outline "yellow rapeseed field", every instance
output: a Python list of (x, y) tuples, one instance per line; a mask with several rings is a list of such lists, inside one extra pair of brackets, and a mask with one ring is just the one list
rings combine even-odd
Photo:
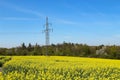
[(120, 60), (101, 59), (91, 58), (74, 57), (52, 56), (51, 56), (13, 56), (11, 60), (8, 62), (4, 64), (2, 73), (0, 73), (1, 80), (120, 80)]

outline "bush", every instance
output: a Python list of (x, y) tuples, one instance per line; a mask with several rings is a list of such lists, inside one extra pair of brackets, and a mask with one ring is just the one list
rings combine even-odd
[(0, 67), (2, 67), (4, 63), (12, 59), (11, 58), (10, 56), (4, 57), (6, 56), (0, 56)]
[(0, 60), (0, 67), (2, 67), (5, 62), (4, 60)]

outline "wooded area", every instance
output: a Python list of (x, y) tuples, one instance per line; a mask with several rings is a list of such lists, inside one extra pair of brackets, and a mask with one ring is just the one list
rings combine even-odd
[[(68, 43), (64, 42), (61, 44), (52, 44), (49, 46), (48, 47), (48, 53), (47, 55), (52, 56), (75, 56), (80, 57), (78, 56), (83, 57), (90, 57), (105, 58), (116, 59), (120, 59), (120, 46), (113, 45), (111, 46), (106, 46), (102, 45), (98, 46), (90, 46), (86, 44), (69, 43)], [(20, 55), (46, 55), (46, 51), (46, 46), (41, 46), (37, 44), (35, 45), (33, 45), (29, 43), (29, 44), (27, 47), (24, 42), (22, 45), (21, 43), (21, 46), (13, 48), (8, 49), (6, 48), (0, 48), (0, 55), (11, 55), (9, 56), (15, 55), (19, 56)]]

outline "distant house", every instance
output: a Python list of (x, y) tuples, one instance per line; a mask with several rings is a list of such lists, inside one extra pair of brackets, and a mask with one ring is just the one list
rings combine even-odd
[(104, 54), (108, 54), (104, 51), (106, 50), (106, 46), (103, 46), (101, 49), (97, 50), (96, 49), (96, 54), (99, 55)]

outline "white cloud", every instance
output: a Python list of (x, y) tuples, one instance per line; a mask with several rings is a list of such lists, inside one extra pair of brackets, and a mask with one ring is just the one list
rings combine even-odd
[(1, 6), (3, 6), (7, 8), (13, 9), (20, 12), (31, 14), (35, 15), (39, 17), (44, 18), (45, 16), (45, 15), (39, 12), (32, 10), (21, 7), (17, 6), (17, 5), (6, 2), (2, 2), (1, 0), (0, 5)]
[[(9, 3), (4, 1), (0, 1), (0, 6), (1, 6), (15, 10), (20, 12), (34, 15), (43, 18), (41, 19), (45, 19), (46, 15), (40, 12), (29, 9), (24, 8), (14, 4)], [(60, 19), (56, 17), (51, 16), (51, 18), (49, 15), (49, 19), (50, 18), (54, 21), (52, 22), (63, 24), (71, 25), (80, 26), (84, 26), (89, 24), (90, 25), (111, 25), (111, 22), (105, 23), (107, 22), (92, 22), (94, 23), (91, 22), (86, 24), (86, 22), (84, 23), (83, 21), (82, 23), (68, 20), (64, 19)], [(25, 18), (21, 17), (23, 18), (17, 17), (3, 17), (5, 18), (0, 18), (0, 19), (7, 20), (38, 20), (40, 19), (29, 18)], [(99, 12), (97, 9), (90, 5), (88, 5), (88, 9), (89, 8), (96, 10), (97, 13), (98, 11), (98, 15), (99, 13), (102, 17), (104, 14)], [(81, 13), (82, 16), (91, 16), (92, 14), (91, 15), (87, 13)], [(70, 4), (69, 6), (71, 6)]]
[[(14, 4), (13, 4), (6, 2), (2, 2), (1, 0), (0, 5), (1, 6), (3, 6), (8, 8), (13, 9), (17, 11), (29, 14), (31, 14), (35, 15), (44, 19), (46, 16), (46, 15), (36, 11), (24, 8), (21, 7)], [(74, 24), (78, 24), (75, 22), (63, 19), (54, 18), (52, 17), (48, 17), (54, 20), (54, 22), (64, 24), (70, 24), (68, 25)], [(7, 20), (38, 20), (40, 19), (26, 18), (12, 17), (5, 17), (0, 19)]]
[(55, 21), (53, 22), (65, 24), (72, 25), (79, 24), (73, 21), (66, 20), (55, 18), (51, 18)]
[(31, 18), (27, 18), (15, 17), (2, 17), (4, 18), (0, 18), (0, 19), (5, 20), (39, 20), (41, 19)]

